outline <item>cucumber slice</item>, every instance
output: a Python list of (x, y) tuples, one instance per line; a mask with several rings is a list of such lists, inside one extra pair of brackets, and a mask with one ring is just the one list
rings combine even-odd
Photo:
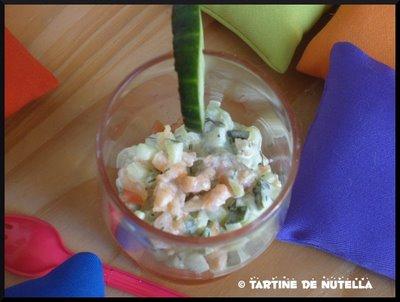
[(184, 264), (182, 259), (177, 255), (174, 255), (176, 256), (172, 256), (174, 257), (168, 261), (168, 265), (169, 265), (175, 268), (180, 269), (184, 269)]
[(253, 193), (255, 197), (255, 202), (257, 206), (258, 209), (261, 210), (266, 207), (270, 205), (269, 198), (268, 196), (271, 189), (271, 187), (269, 183), (262, 176), (257, 182), (253, 189)]
[(178, 75), (179, 89), (181, 108), (184, 123), (187, 128), (193, 131), (202, 132), (204, 124), (204, 58), (203, 51), (204, 45), (202, 21), (199, 5), (174, 5), (172, 12), (173, 52), (174, 50), (175, 69)]
[(209, 266), (204, 256), (198, 253), (194, 253), (192, 254), (186, 255), (184, 258), (184, 264), (186, 268), (196, 273), (202, 273), (209, 270)]
[(225, 227), (227, 231), (231, 231), (236, 230), (242, 227), (241, 223), (237, 222), (238, 223), (230, 223), (225, 225)]
[(148, 176), (150, 171), (143, 165), (141, 163), (137, 162), (133, 162), (127, 166), (126, 169), (127, 177), (132, 181), (136, 181), (143, 182), (147, 176)]
[(168, 159), (171, 164), (175, 164), (180, 162), (182, 161), (183, 149), (183, 143), (179, 142), (175, 142), (170, 140), (166, 140), (165, 145), (168, 157)]
[(145, 213), (143, 211), (137, 210), (134, 212), (135, 215), (142, 220), (146, 219), (145, 218)]
[(227, 224), (239, 223), (243, 221), (246, 215), (247, 210), (247, 206), (239, 206), (241, 207), (232, 208), (228, 213), (228, 215), (226, 223)]
[(233, 193), (233, 197), (235, 198), (239, 198), (244, 196), (245, 194), (244, 187), (240, 183), (235, 180), (230, 178), (229, 180), (229, 184), (231, 188)]
[(185, 230), (187, 234), (191, 235), (195, 235), (196, 232), (198, 227), (196, 221), (192, 216), (188, 215), (188, 216), (184, 221)]
[(202, 230), (207, 226), (209, 219), (209, 218), (205, 211), (204, 210), (200, 210), (195, 217), (198, 229)]
[(138, 145), (137, 146), (136, 150), (137, 156), (137, 160), (141, 160), (146, 161), (151, 160), (154, 156), (156, 152), (157, 154), (157, 149), (150, 145), (149, 145), (141, 143)]

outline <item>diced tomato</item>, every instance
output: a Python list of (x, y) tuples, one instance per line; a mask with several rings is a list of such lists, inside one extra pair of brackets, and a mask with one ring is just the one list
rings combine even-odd
[(267, 166), (259, 166), (259, 170), (261, 173), (262, 174), (263, 174), (270, 170), (270, 167), (266, 165)]
[(143, 200), (141, 196), (138, 194), (134, 192), (128, 190), (124, 190), (123, 199), (128, 202), (130, 202), (136, 204), (142, 205), (143, 204)]
[(164, 125), (158, 120), (156, 120), (152, 127), (152, 133), (156, 133), (164, 131)]
[[(158, 120), (156, 120), (152, 127), (152, 133), (164, 132), (165, 125)], [(171, 130), (174, 131), (178, 128), (183, 124), (183, 121), (182, 117), (180, 117), (172, 124), (171, 125)]]
[(178, 128), (183, 124), (183, 118), (181, 117), (179, 117), (171, 126), (172, 131), (174, 131)]
[(225, 185), (229, 188), (230, 188), (229, 179), (226, 175), (223, 174), (218, 177), (218, 181), (220, 184), (224, 184)]

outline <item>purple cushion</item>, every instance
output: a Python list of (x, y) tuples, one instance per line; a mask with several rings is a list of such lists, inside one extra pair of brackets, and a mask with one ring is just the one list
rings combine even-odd
[(298, 175), (293, 188), (291, 205), (283, 228), (277, 238), (289, 242), (311, 246), (333, 254), (368, 269), (393, 279), (395, 275), (395, 181), (395, 71), (389, 67), (372, 59), (352, 44), (339, 42), (332, 49), (330, 60), (330, 68), (325, 84), (325, 88), (317, 115), (309, 131), (302, 154)]

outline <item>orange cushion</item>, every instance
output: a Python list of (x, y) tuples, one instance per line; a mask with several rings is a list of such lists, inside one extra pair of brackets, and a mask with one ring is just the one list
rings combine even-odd
[(393, 68), (395, 65), (395, 5), (341, 5), (336, 13), (328, 23), (311, 41), (306, 48), (297, 66), (297, 70), (321, 78), (325, 78), (328, 70), (330, 52), (333, 45), (337, 42), (341, 42), (346, 41), (356, 45), (373, 58)]
[(14, 113), (31, 101), (43, 95), (53, 89), (58, 85), (58, 82), (54, 75), (41, 65), (11, 33), (6, 27), (4, 39), (5, 45), (5, 117), (7, 117)]

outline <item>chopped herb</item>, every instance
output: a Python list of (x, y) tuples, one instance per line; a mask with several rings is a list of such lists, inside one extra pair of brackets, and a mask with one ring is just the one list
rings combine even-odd
[(230, 210), (228, 214), (228, 217), (226, 223), (228, 224), (240, 222), (244, 219), (247, 210), (247, 206), (242, 206), (235, 208), (235, 210)]
[(203, 231), (201, 235), (203, 237), (210, 237), (211, 235), (211, 229), (208, 227), (206, 227)]
[(267, 181), (262, 178), (260, 179), (259, 179), (255, 186), (254, 185), (253, 191), (255, 198), (255, 202), (257, 206), (258, 209), (263, 209), (264, 207), (264, 201), (265, 201), (267, 197), (267, 193), (270, 189), (270, 187)]
[(232, 210), (236, 209), (236, 202), (235, 198), (232, 198), (232, 197), (228, 199), (225, 203), (227, 209), (231, 211)]
[(238, 171), (237, 169), (234, 169), (232, 174), (231, 177), (231, 178), (235, 179), (237, 177)]
[(219, 121), (215, 121), (209, 118), (206, 118), (205, 121), (205, 123), (210, 122), (214, 124), (215, 126), (220, 127), (224, 127), (225, 125), (223, 122)]
[(148, 184), (152, 184), (156, 179), (156, 175), (155, 173), (151, 173), (146, 179), (146, 183)]
[(201, 235), (201, 236), (206, 237), (210, 237), (212, 232), (212, 228), (215, 226), (215, 222), (211, 220), (208, 220), (207, 225), (204, 229)]
[(202, 171), (205, 169), (205, 165), (203, 161), (204, 160), (197, 160), (193, 163), (192, 167), (189, 168), (190, 175), (192, 176), (196, 176)]
[(158, 217), (159, 213), (149, 212), (147, 214), (147, 219), (145, 219), (151, 222), (155, 222), (153, 221)]
[(168, 140), (173, 142), (175, 143), (179, 143), (181, 142), (175, 139), (168, 138)]
[(229, 136), (233, 141), (236, 138), (244, 139), (248, 139), (249, 137), (249, 131), (243, 130), (231, 130), (227, 131), (228, 138)]
[(194, 235), (197, 229), (197, 226), (195, 221), (192, 216), (188, 216), (188, 217), (184, 222), (185, 228), (187, 233), (191, 235)]

